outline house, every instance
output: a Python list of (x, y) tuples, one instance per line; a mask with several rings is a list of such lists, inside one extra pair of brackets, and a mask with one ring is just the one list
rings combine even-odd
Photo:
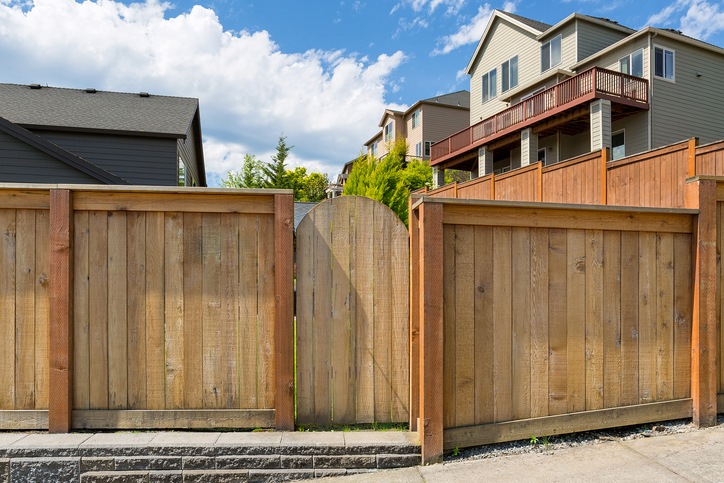
[(145, 92), (134, 94), (86, 89), (82, 90), (29, 85), (0, 84), (0, 181), (7, 182), (158, 185), (163, 186), (206, 186), (198, 99), (151, 95)]
[(696, 136), (704, 143), (724, 138), (724, 98), (721, 94), (721, 80), (724, 73), (724, 49), (686, 36), (678, 31), (648, 27), (635, 31), (611, 20), (574, 13), (553, 26), (513, 14), (495, 10), (465, 71), (470, 76), (471, 100), (469, 127), (432, 145), (431, 164), (435, 170), (434, 183), (441, 185), (445, 169), (471, 170), (474, 176), (505, 171), (540, 161), (551, 164), (602, 148), (611, 148), (611, 159), (618, 159)]
[(328, 198), (333, 198), (342, 194), (344, 187), (349, 176), (352, 171), (354, 163), (356, 159), (347, 162), (343, 167), (342, 172), (338, 175), (335, 183), (330, 183), (325, 190), (326, 196)]
[(463, 90), (456, 92), (418, 101), (404, 112), (390, 109), (385, 110), (378, 127), (383, 128), (364, 144), (365, 150), (368, 154), (377, 158), (384, 157), (387, 153), (387, 145), (402, 137), (406, 138), (409, 146), (407, 154), (408, 158), (430, 160), (430, 146), (437, 141), (468, 127), (469, 123), (470, 92)]

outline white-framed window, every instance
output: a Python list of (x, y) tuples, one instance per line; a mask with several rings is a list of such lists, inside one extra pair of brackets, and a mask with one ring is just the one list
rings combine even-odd
[(675, 51), (661, 47), (654, 46), (654, 76), (673, 81), (675, 80), (675, 72), (674, 68), (675, 62)]
[(378, 144), (378, 142), (375, 142), (370, 145), (370, 152), (372, 156), (377, 156)]
[(411, 118), (412, 123), (412, 127), (413, 129), (418, 126), (420, 125), (420, 109), (417, 109), (412, 115), (412, 120)]
[(393, 122), (391, 121), (385, 126), (384, 131), (384, 137), (385, 141), (389, 141), (392, 139), (393, 133)]
[(501, 78), (502, 84), (501, 91), (504, 92), (518, 85), (518, 56), (516, 55), (507, 61), (503, 62), (501, 70)]
[(430, 141), (424, 141), (424, 156), (425, 156), (429, 157), (431, 154), (431, 148), (432, 142)]
[(562, 35), (559, 35), (549, 41), (541, 45), (541, 72), (544, 72), (553, 67), (561, 63), (562, 59), (561, 52)]
[(619, 72), (639, 77), (643, 77), (643, 49), (640, 49), (626, 56), (622, 57), (619, 61)]
[(422, 157), (422, 142), (418, 142), (415, 146), (415, 156), (418, 158)]
[(543, 86), (535, 90), (531, 93), (521, 98), (520, 100), (523, 101), (530, 98), (543, 91), (546, 90), (547, 86)]
[(540, 162), (542, 161), (545, 166), (546, 162), (546, 149), (544, 148), (540, 148), (537, 152), (537, 161)]
[(497, 96), (497, 69), (493, 69), (487, 73), (482, 76), (482, 102), (484, 103), (493, 98)]
[(612, 160), (620, 159), (625, 157), (625, 130), (620, 130), (612, 133)]

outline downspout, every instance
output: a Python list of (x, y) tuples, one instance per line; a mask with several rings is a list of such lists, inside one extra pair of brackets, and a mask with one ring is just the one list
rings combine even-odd
[(658, 32), (653, 32), (653, 35), (650, 35), (649, 40), (649, 99), (648, 122), (648, 149), (649, 151), (653, 149), (652, 143), (653, 121), (652, 108), (653, 110), (653, 101), (654, 97), (653, 93), (654, 87), (654, 77), (652, 73), (652, 58), (654, 57), (653, 44), (653, 40), (657, 33)]

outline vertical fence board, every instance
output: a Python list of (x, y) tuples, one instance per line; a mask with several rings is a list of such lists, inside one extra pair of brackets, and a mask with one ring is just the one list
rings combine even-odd
[(512, 298), (512, 384), (513, 419), (528, 419), (531, 415), (531, 279), (530, 228), (512, 227), (512, 285), (514, 292)]
[(258, 351), (259, 356), (258, 365), (258, 385), (260, 409), (270, 409), (275, 407), (275, 355), (274, 351), (275, 323), (274, 295), (275, 285), (273, 266), (275, 258), (274, 250), (275, 246), (273, 242), (274, 232), (274, 215), (259, 215), (258, 241), (257, 243), (259, 262), (258, 291), (259, 306), (258, 311)]
[(639, 238), (639, 403), (655, 402), (656, 398), (656, 309), (657, 305), (656, 282), (656, 235), (652, 233), (640, 233)]
[(549, 366), (549, 397), (548, 412), (551, 416), (568, 412), (567, 395), (567, 256), (567, 231), (560, 229), (549, 229), (548, 256), (548, 309)]
[(475, 424), (486, 424), (494, 421), (494, 399), (493, 386), (494, 382), (493, 361), (494, 348), (493, 315), (493, 229), (489, 226), (477, 226), (475, 230), (475, 250), (474, 254), (475, 276), (474, 293), (475, 323), (474, 332), (475, 346), (474, 350), (475, 384)]
[[(392, 412), (391, 417), (393, 422), (407, 421), (410, 407), (408, 389), (410, 381), (409, 372), (409, 319), (410, 315), (409, 296), (409, 260), (408, 231), (401, 219), (393, 218), (392, 223), (391, 254), (392, 260), (392, 315), (391, 320), (392, 326), (391, 343), (391, 373), (392, 385), (391, 394)], [(472, 296), (468, 302), (472, 307)], [(471, 375), (471, 386), (475, 383)], [(471, 367), (471, 373), (475, 370)]]
[(604, 408), (620, 407), (621, 403), (621, 269), (621, 231), (605, 231), (603, 238), (603, 275), (604, 279), (603, 294), (603, 369), (604, 383), (603, 388)]
[[(314, 220), (315, 213), (311, 212), (304, 217), (297, 227), (296, 272), (296, 288), (296, 330), (297, 338), (296, 342), (297, 402), (297, 419), (301, 422), (314, 422), (315, 408), (314, 360), (313, 315), (313, 304), (308, 302), (314, 300), (314, 231), (315, 227)], [(246, 358), (244, 352), (250, 349), (256, 350), (256, 344), (251, 345), (248, 340), (252, 334), (248, 329), (244, 332), (244, 322), (242, 321), (242, 384), (248, 371), (245, 367), (252, 362)], [(242, 402), (247, 397), (244, 393), (249, 384), (243, 384), (242, 393)], [(241, 289), (243, 294), (257, 289), (255, 284), (246, 290)], [(244, 236), (241, 242), (243, 252), (250, 252), (244, 248)], [(245, 316), (245, 310), (242, 306), (242, 320)], [(243, 304), (248, 303), (242, 294)], [(245, 255), (241, 260), (248, 259)]]
[(374, 218), (375, 234), (374, 300), (375, 306), (374, 335), (375, 385), (375, 420), (379, 422), (391, 422), (391, 386), (390, 382), (391, 366), (391, 351), (389, 345), (392, 327), (390, 319), (392, 314), (391, 305), (391, 242), (391, 220), (385, 216), (385, 210), (375, 210)]
[(656, 291), (657, 296), (656, 301), (656, 347), (657, 351), (656, 366), (656, 400), (661, 401), (673, 399), (673, 360), (674, 338), (673, 315), (674, 303), (674, 245), (673, 234), (663, 233), (657, 233), (656, 238), (657, 260)]
[(203, 360), (205, 356), (203, 344), (203, 277), (204, 271), (203, 248), (203, 231), (202, 227), (203, 217), (202, 213), (183, 213), (183, 244), (184, 256), (183, 260), (184, 324), (183, 340), (184, 370), (186, 385), (184, 389), (185, 409), (200, 409), (204, 407), (203, 382)]
[(127, 218), (125, 212), (109, 211), (108, 216), (108, 345), (108, 392), (109, 409), (126, 409), (128, 405), (128, 370), (127, 289)]
[(568, 412), (578, 412), (586, 409), (586, 314), (585, 305), (580, 302), (586, 300), (587, 283), (586, 270), (586, 247), (585, 232), (581, 230), (567, 230), (567, 311), (567, 350)]
[(222, 344), (223, 346), (220, 292), (221, 280), (220, 276), (221, 264), (220, 215), (216, 213), (204, 213), (202, 219), (202, 258), (203, 262), (202, 281), (202, 341), (203, 367), (202, 371), (203, 389), (203, 408), (208, 409), (217, 409), (222, 407), (223, 380)]
[[(258, 281), (258, 239), (257, 230), (258, 216), (251, 214), (240, 214), (238, 219), (239, 227), (239, 278), (240, 356), (240, 409), (258, 409), (258, 379), (257, 375), (258, 349), (257, 317), (258, 311), (257, 285)], [(298, 339), (300, 345), (307, 335), (311, 344), (311, 315), (306, 317), (300, 312), (298, 320)], [(307, 381), (312, 384), (308, 377), (312, 370), (311, 361), (307, 364), (302, 360), (298, 368), (298, 375), (300, 383)], [(308, 406), (302, 404), (304, 397), (308, 399), (313, 392), (313, 386), (306, 385), (300, 387), (299, 395), (300, 399), (300, 415)], [(307, 275), (308, 271), (300, 260), (297, 273), (298, 277)], [(303, 298), (306, 294), (300, 292), (299, 297)]]
[(530, 319), (531, 329), (531, 417), (547, 416), (549, 412), (549, 356), (550, 352), (549, 341), (549, 257), (549, 230), (544, 228), (531, 228), (530, 232), (531, 242), (531, 276), (530, 280), (531, 292), (531, 315)]
[(239, 357), (239, 252), (239, 231), (238, 214), (223, 213), (220, 220), (221, 256), (220, 281), (221, 313), (221, 359), (220, 378), (222, 386), (220, 405), (223, 409), (240, 408)]
[(183, 290), (183, 214), (178, 212), (166, 212), (164, 218), (164, 253), (165, 261), (164, 266), (165, 324), (165, 352), (166, 356), (165, 387), (165, 403), (167, 409), (185, 409), (184, 391), (185, 381), (184, 375), (183, 332), (184, 309)]
[(356, 196), (356, 220), (357, 224), (355, 237), (356, 281), (356, 307), (355, 316), (358, 329), (357, 333), (358, 339), (357, 346), (358, 350), (356, 371), (357, 375), (357, 423), (369, 423), (374, 421), (374, 393), (375, 389), (374, 372), (374, 308), (373, 275), (375, 252), (373, 238), (375, 232), (373, 211), (378, 208), (371, 199)]
[(5, 267), (0, 272), (0, 366), (4, 369), (0, 370), (0, 409), (5, 410), (15, 409), (15, 305), (16, 223), (16, 210), (6, 209), (0, 209), (0, 230), (2, 230), (2, 236), (0, 248), (0, 266)]
[(603, 291), (604, 287), (603, 266), (603, 232), (598, 230), (586, 230), (586, 335), (586, 410), (601, 409), (605, 406), (603, 394), (604, 386), (603, 372), (604, 354), (603, 345)]
[(325, 207), (323, 203), (314, 214), (314, 248), (315, 252), (314, 265), (314, 378), (315, 389), (314, 396), (315, 423), (331, 423), (331, 394), (332, 386), (331, 382), (330, 363), (331, 332), (330, 328), (331, 276), (329, 268), (331, 264), (331, 217), (331, 203)]
[(511, 420), (513, 414), (512, 407), (513, 403), (512, 396), (512, 307), (513, 300), (512, 281), (511, 227), (493, 227), (493, 241), (494, 251), (493, 256), (494, 312), (493, 316), (494, 324), (494, 372), (495, 376), (494, 387), (494, 397), (496, 401), (494, 418), (495, 422)]
[(73, 304), (74, 310), (74, 346), (73, 379), (73, 393), (74, 409), (90, 409), (90, 340), (89, 285), (89, 211), (76, 211), (74, 215), (74, 250), (73, 254), (74, 266), (74, 288), (73, 292), (74, 300)]
[(637, 405), (639, 401), (639, 341), (640, 337), (639, 324), (639, 234), (635, 232), (621, 232), (621, 281), (620, 285), (621, 317), (621, 405)]
[(35, 406), (35, 382), (34, 378), (35, 366), (34, 354), (35, 342), (35, 261), (36, 226), (35, 210), (17, 210), (16, 221), (16, 265), (14, 269), (16, 273), (15, 296), (15, 409), (33, 410)]
[(673, 317), (674, 337), (673, 364), (674, 369), (673, 376), (673, 399), (688, 398), (691, 394), (691, 355), (692, 306), (693, 300), (691, 288), (692, 283), (691, 268), (691, 236), (687, 234), (674, 234), (674, 312)]
[(455, 364), (455, 386), (454, 390), (456, 394), (455, 421), (455, 426), (468, 426), (474, 424), (475, 416), (474, 382), (475, 378), (475, 367), (469, 363), (474, 360), (475, 353), (474, 322), (474, 298), (473, 294), (474, 274), (474, 241), (474, 230), (472, 226), (457, 226), (456, 230), (455, 251), (455, 318), (454, 322)]
[(164, 326), (164, 310), (165, 298), (164, 294), (165, 264), (164, 250), (165, 244), (165, 221), (163, 212), (146, 212), (146, 219), (146, 311), (146, 369), (147, 409), (162, 409), (166, 408), (165, 395), (165, 349)]
[(146, 396), (147, 392), (146, 381), (146, 303), (145, 294), (146, 282), (145, 267), (146, 263), (145, 224), (145, 212), (127, 212), (127, 270), (128, 326), (127, 342), (128, 346), (128, 409), (141, 409), (147, 407)]
[(89, 317), (90, 355), (89, 361), (90, 369), (89, 383), (90, 387), (90, 409), (108, 409), (108, 304), (108, 275), (107, 264), (108, 242), (107, 238), (108, 220), (107, 211), (90, 211), (89, 216)]
[(49, 377), (49, 354), (48, 350), (49, 344), (49, 289), (50, 255), (49, 210), (36, 210), (36, 252), (35, 259), (36, 267), (35, 290), (35, 371), (35, 409), (48, 409)]
[(332, 209), (331, 236), (332, 258), (331, 264), (332, 276), (331, 322), (331, 339), (333, 395), (333, 415), (335, 423), (350, 423), (354, 421), (354, 402), (350, 397), (349, 387), (351, 382), (349, 377), (350, 357), (349, 307), (350, 287), (349, 279), (350, 261), (350, 198), (345, 196), (331, 200)]

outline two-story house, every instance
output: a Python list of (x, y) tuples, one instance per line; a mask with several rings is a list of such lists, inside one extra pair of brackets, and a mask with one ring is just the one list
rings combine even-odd
[(388, 109), (384, 111), (379, 126), (382, 129), (364, 144), (366, 153), (379, 159), (387, 154), (387, 146), (395, 141), (399, 136), (406, 138), (408, 145), (407, 155), (409, 159), (430, 160), (430, 148), (433, 143), (467, 127), (469, 122), (470, 100), (470, 95), (468, 91), (463, 90), (418, 101), (404, 112)]
[(431, 146), (431, 165), (436, 168), (435, 183), (441, 185), (445, 168), (472, 171), (474, 177), (512, 169), (540, 161), (551, 164), (606, 147), (611, 148), (611, 159), (618, 159), (695, 136), (705, 143), (724, 138), (724, 98), (721, 94), (721, 80), (724, 73), (724, 49), (692, 38), (673, 30), (648, 27), (635, 31), (608, 19), (592, 17), (575, 13), (553, 26), (516, 15), (495, 10), (465, 72), (470, 76), (471, 104), (469, 126)]

